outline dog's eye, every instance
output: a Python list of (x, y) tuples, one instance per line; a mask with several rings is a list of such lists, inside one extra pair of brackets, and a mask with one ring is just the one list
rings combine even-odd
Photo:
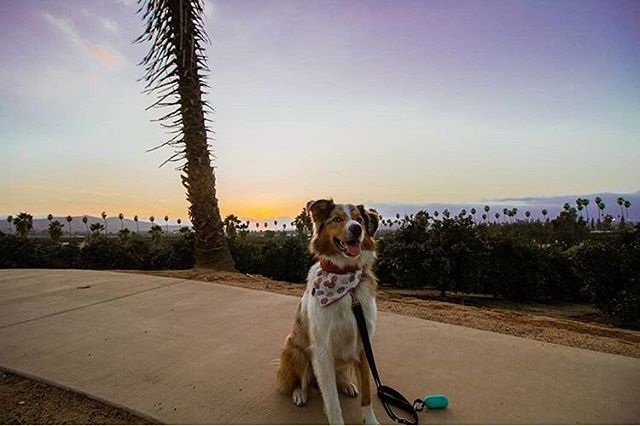
[(339, 223), (343, 220), (339, 217), (335, 217), (331, 220), (335, 223)]

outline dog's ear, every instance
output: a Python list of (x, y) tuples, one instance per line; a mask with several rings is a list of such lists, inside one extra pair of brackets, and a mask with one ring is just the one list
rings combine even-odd
[(322, 199), (320, 200), (312, 200), (308, 202), (306, 208), (310, 215), (314, 225), (317, 225), (317, 229), (320, 229), (322, 224), (328, 219), (331, 213), (335, 206), (333, 199)]
[(366, 229), (368, 234), (372, 237), (374, 236), (378, 228), (379, 224), (379, 216), (375, 209), (371, 209), (369, 210), (364, 207), (364, 205), (358, 205), (357, 207), (364, 220)]

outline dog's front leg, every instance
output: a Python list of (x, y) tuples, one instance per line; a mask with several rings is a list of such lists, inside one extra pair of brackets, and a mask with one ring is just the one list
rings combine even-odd
[(337, 387), (335, 369), (333, 357), (326, 351), (319, 351), (315, 350), (313, 354), (312, 364), (316, 378), (324, 403), (324, 408), (329, 424), (344, 424)]

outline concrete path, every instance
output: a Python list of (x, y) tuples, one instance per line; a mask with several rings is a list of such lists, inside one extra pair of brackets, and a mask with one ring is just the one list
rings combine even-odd
[[(167, 423), (325, 423), (319, 394), (314, 394), (306, 407), (297, 409), (288, 398), (277, 393), (273, 386), (278, 353), (291, 324), (297, 298), (208, 283), (112, 272), (45, 270), (0, 270), (0, 366), (65, 386)], [(640, 423), (640, 360), (545, 343), (382, 312), (374, 345), (383, 381), (413, 398), (426, 393), (446, 393), (451, 399), (450, 409), (422, 414), (420, 423)], [(356, 400), (342, 399), (346, 422), (357, 422)], [(389, 422), (380, 405), (375, 407), (379, 421)]]

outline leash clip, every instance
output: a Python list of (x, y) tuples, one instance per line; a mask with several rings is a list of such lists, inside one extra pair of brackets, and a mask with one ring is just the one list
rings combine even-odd
[(423, 411), (425, 407), (425, 405), (424, 400), (420, 399), (416, 399), (413, 404), (413, 407), (414, 411), (419, 412)]

